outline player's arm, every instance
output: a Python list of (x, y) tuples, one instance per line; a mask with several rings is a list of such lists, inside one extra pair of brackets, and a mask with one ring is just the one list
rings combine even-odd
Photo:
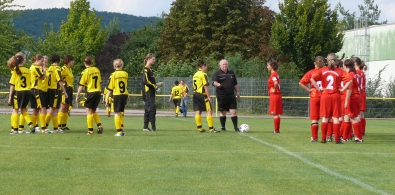
[(317, 91), (322, 91), (319, 87), (315, 79), (313, 78), (310, 79), (310, 80), (312, 84), (313, 84)]
[(150, 88), (156, 89), (156, 87), (157, 89), (156, 84), (152, 83), (149, 79), (148, 70), (146, 69), (144, 69), (144, 71), (142, 79), (143, 84), (149, 87)]
[(340, 88), (340, 92), (342, 92), (346, 90), (348, 88), (350, 88), (348, 87), (352, 84), (352, 80), (351, 80), (347, 82), (341, 90)]
[(11, 105), (12, 95), (14, 91), (15, 87), (13, 84), (10, 84), (10, 90), (9, 95), (8, 104)]
[(209, 88), (208, 84), (204, 86), (205, 91), (207, 95), (207, 97), (210, 103), (212, 103), (212, 101), (210, 95)]
[(234, 89), (236, 93), (236, 97), (239, 98), (240, 98), (240, 94), (237, 83), (234, 87)]

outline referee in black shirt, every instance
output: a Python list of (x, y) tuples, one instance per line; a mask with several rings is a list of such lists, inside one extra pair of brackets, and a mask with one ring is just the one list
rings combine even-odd
[[(233, 122), (235, 132), (239, 132), (238, 123), (238, 118), (236, 114), (237, 104), (236, 97), (240, 99), (240, 95), (238, 85), (235, 73), (228, 69), (228, 61), (224, 59), (219, 62), (220, 69), (214, 73), (212, 78), (213, 84), (216, 88), (216, 95), (218, 102), (218, 107), (220, 112), (220, 116), (221, 130), (226, 131), (225, 125), (226, 121), (226, 112), (229, 111), (231, 116), (232, 124)], [(234, 95), (236, 91), (236, 96)]]

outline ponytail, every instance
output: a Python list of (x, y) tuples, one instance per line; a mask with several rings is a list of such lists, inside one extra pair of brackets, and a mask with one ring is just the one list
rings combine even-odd
[(19, 70), (19, 65), (23, 63), (25, 58), (23, 54), (19, 54), (19, 52), (16, 56), (12, 56), (7, 62), (7, 65), (13, 70), (15, 70), (18, 75), (21, 75), (22, 73), (20, 69)]
[(154, 57), (156, 56), (152, 53), (148, 53), (150, 54), (147, 54), (145, 59), (144, 60), (144, 66), (145, 66), (148, 60), (149, 59)]

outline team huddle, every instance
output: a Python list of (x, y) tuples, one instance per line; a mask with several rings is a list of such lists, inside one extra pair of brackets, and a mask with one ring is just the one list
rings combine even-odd
[[(355, 135), (355, 142), (363, 142), (363, 137), (365, 134), (366, 121), (363, 113), (366, 109), (366, 78), (364, 72), (365, 64), (360, 58), (356, 57), (352, 59), (347, 59), (343, 62), (337, 59), (335, 53), (329, 53), (326, 59), (328, 64), (325, 68), (325, 58), (317, 56), (314, 63), (316, 68), (306, 73), (300, 81), (300, 86), (310, 93), (310, 119), (312, 120), (311, 129), (312, 136), (311, 142), (318, 142), (318, 121), (322, 116), (321, 129), (321, 143), (332, 142), (334, 137), (335, 144), (342, 144), (342, 142), (352, 140), (352, 136)], [(310, 84), (310, 89), (305, 85)]]

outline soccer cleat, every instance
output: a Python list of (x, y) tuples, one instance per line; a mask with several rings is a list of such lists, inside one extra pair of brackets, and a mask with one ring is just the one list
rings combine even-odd
[(340, 141), (338, 142), (334, 143), (336, 144), (344, 144)]
[(18, 134), (18, 132), (19, 131), (11, 130), (9, 134)]
[(234, 131), (236, 132), (240, 132), (239, 128), (235, 128)]
[(280, 131), (273, 131), (273, 135), (274, 134), (280, 133)]
[(364, 142), (363, 139), (355, 138), (355, 140), (353, 141), (358, 142)]
[(199, 133), (202, 133), (207, 131), (203, 129), (202, 130), (198, 130)]
[(317, 139), (313, 139), (312, 136), (310, 142), (317, 142)]
[(122, 132), (118, 132), (113, 136), (124, 136), (124, 133)]
[(94, 131), (88, 131), (87, 134), (88, 135), (94, 134)]
[(35, 131), (35, 128), (32, 124), (30, 127), (30, 133), (34, 133), (33, 134), (37, 131)]
[(65, 131), (71, 130), (67, 127), (65, 127), (63, 128), (61, 129)]
[(183, 114), (183, 110), (181, 109), (180, 108), (180, 113)]
[(347, 142), (348, 140), (349, 139), (345, 139), (341, 138), (340, 140), (343, 142)]
[(219, 133), (221, 132), (214, 129), (213, 129), (209, 131), (212, 133)]
[(321, 143), (325, 144), (327, 142), (324, 140), (322, 140)]
[(29, 133), (25, 130), (22, 130), (18, 131), (18, 134), (24, 134)]
[(226, 129), (227, 128), (223, 127), (222, 126), (221, 131), (226, 131)]
[(55, 132), (48, 129), (44, 129), (46, 130), (42, 130), (42, 133), (53, 133)]
[(99, 126), (97, 132), (98, 134), (102, 134), (103, 132), (103, 127), (101, 126)]
[(150, 128), (143, 128), (143, 131), (151, 131)]
[(333, 141), (331, 136), (328, 136), (327, 139), (328, 142), (332, 142)]
[(175, 117), (178, 117), (178, 114), (175, 114)]
[(122, 134), (121, 132), (122, 136), (124, 136), (124, 132), (125, 133), (123, 129), (122, 130)]
[(55, 133), (61, 133), (65, 132), (61, 129), (57, 129), (57, 130), (52, 131)]
[(152, 128), (152, 132), (156, 132), (156, 128)]

